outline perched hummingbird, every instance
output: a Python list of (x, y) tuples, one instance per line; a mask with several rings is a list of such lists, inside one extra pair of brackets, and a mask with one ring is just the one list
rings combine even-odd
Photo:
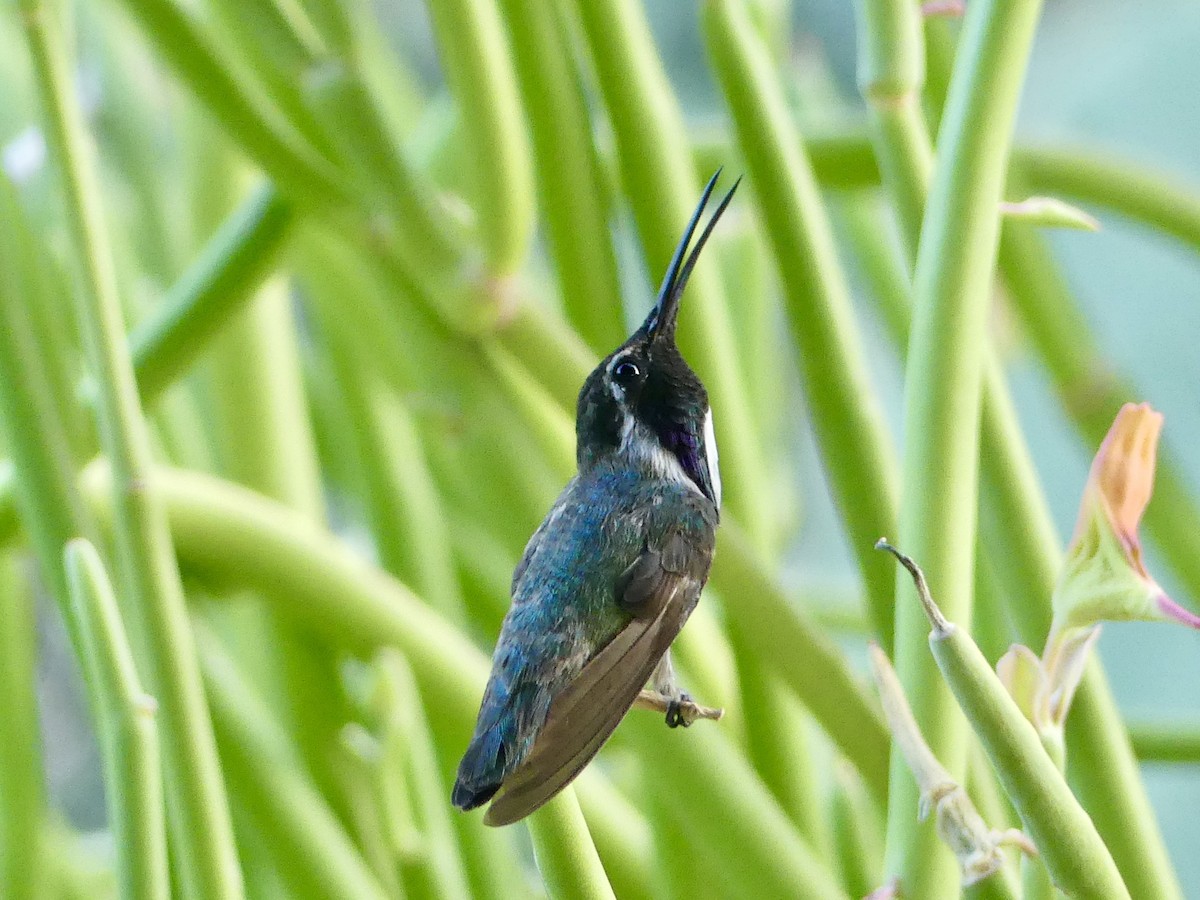
[(680, 354), (675, 339), (679, 300), (704, 244), (738, 188), (736, 183), (721, 202), (689, 254), (688, 247), (720, 172), (709, 182), (670, 264), (653, 310), (638, 330), (595, 368), (580, 390), (577, 407), (577, 475), (569, 482), (529, 542), (512, 578), (512, 605), (504, 620), (473, 737), (460, 765), (451, 800), (459, 809), (471, 810), (496, 797), (483, 820), (490, 825), (506, 825), (531, 813), (564, 788), (596, 754), (650, 681), (670, 727), (689, 724), (697, 708), (675, 684), (667, 651), (697, 603), (712, 561), (722, 491), (711, 414), (705, 387)]

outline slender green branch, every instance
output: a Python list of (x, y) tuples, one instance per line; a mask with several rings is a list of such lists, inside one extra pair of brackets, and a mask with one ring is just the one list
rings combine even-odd
[(289, 862), (284, 870), (305, 896), (322, 896), (331, 899), (348, 897), (384, 900), (384, 893), (335, 816), (311, 784), (300, 774), (302, 770), (283, 732), (211, 634), (198, 629), (206, 688), (211, 698), (213, 717), (225, 765), (239, 794), (245, 796), (276, 856)]
[(788, 598), (755, 557), (748, 539), (730, 523), (724, 523), (718, 535), (718, 545), (711, 581), (726, 601), (725, 614), (737, 617), (749, 645), (758, 659), (767, 660), (861, 773), (873, 794), (881, 800), (886, 795), (888, 739), (886, 727), (875, 703), (847, 665), (846, 660), (829, 638)]
[(1058, 768), (1046, 753), (1038, 735), (965, 630), (948, 620), (934, 601), (920, 569), (910, 559), (881, 541), (879, 547), (893, 553), (908, 571), (901, 574), (912, 579), (920, 602), (914, 604), (932, 627), (927, 639), (936, 663), (974, 729), (1057, 886), (1071, 896), (1125, 900), (1131, 896), (1092, 821), (1075, 798)]
[(343, 186), (328, 162), (316, 154), (262, 96), (245, 87), (208, 33), (181, 7), (172, 0), (123, 0), (125, 6), (138, 21), (149, 40), (185, 83), (268, 172), (293, 196), (318, 206), (339, 205), (347, 199)]
[(168, 386), (183, 375), (237, 309), (242, 306), (274, 266), (294, 224), (294, 215), (289, 205), (269, 183), (258, 188), (221, 226), (146, 320), (141, 321), (129, 337), (141, 398), (149, 404)]
[(585, 769), (573, 785), (586, 818), (588, 829), (594, 841), (613, 891), (623, 900), (650, 900), (657, 895), (657, 867), (661, 861), (654, 857), (656, 830), (652, 830), (641, 810), (590, 769)]
[[(999, 230), (999, 212), (1017, 103), (1040, 6), (1039, 0), (973, 3), (965, 21), (958, 67), (954, 73), (939, 138), (938, 163), (925, 212), (914, 276), (914, 316), (905, 384), (905, 453), (900, 532), (928, 566), (953, 617), (969, 619), (976, 529), (980, 399), (987, 317)], [(895, 652), (896, 667), (929, 746), (957, 781), (965, 774), (968, 733), (950, 694), (925, 652), (925, 628), (906, 578), (898, 583)], [(917, 802), (916, 786), (898, 753), (893, 753), (890, 785), (887, 866), (915, 896), (934, 898), (951, 895), (953, 860), (938, 843), (932, 829), (915, 827), (911, 813)]]
[(933, 153), (921, 105), (921, 93), (925, 77), (921, 11), (916, 3), (905, 0), (856, 0), (860, 18), (858, 25), (858, 84), (868, 103), (873, 136), (884, 184), (891, 193), (910, 260), (915, 260), (933, 164)]
[(534, 856), (551, 900), (601, 900), (616, 897), (591, 840), (587, 825), (573, 791), (568, 790), (554, 799), (529, 819), (529, 830), (533, 845)]
[(165, 900), (170, 895), (158, 731), (155, 720), (157, 702), (142, 689), (112, 587), (97, 551), (85, 538), (73, 540), (66, 545), (64, 560), (76, 613), (81, 623), (86, 649), (84, 664), (98, 717), (97, 727), (104, 749), (108, 806), (117, 859), (118, 880), (121, 896), (133, 900)]
[[(56, 400), (34, 332), (26, 294), (28, 271), (16, 240), (23, 225), (17, 205), (5, 203), (7, 227), (0, 229), (0, 426), (11, 459), (9, 495), (15, 494), (15, 508), (10, 519), (15, 525), (17, 509), (32, 541), (45, 582), (62, 612), (77, 658), (82, 658), (81, 634), (71, 606), (62, 559), (62, 547), (72, 538), (87, 532), (89, 519), (77, 491), (69, 437), (63, 418), (62, 398)], [(3, 198), (13, 200), (8, 190), (3, 190)]]
[(452, 275), (461, 263), (464, 250), (434, 192), (434, 186), (411, 166), (402, 149), (394, 145), (375, 99), (367, 90), (358, 72), (340, 64), (329, 62), (309, 75), (305, 91), (331, 144), (339, 149), (352, 166), (364, 208), (381, 206), (391, 217), (386, 227), (393, 230), (398, 251), (409, 264)]
[(615, 254), (609, 232), (607, 200), (592, 135), (592, 125), (578, 74), (570, 54), (557, 4), (528, 0), (502, 0), (501, 8), (514, 39), (512, 49), (536, 164), (539, 204), (557, 271), (561, 298), (569, 318), (596, 353), (604, 354), (621, 343), (625, 335)]
[(1142, 762), (1200, 763), (1200, 723), (1193, 721), (1176, 723), (1147, 722), (1130, 724), (1129, 730), (1135, 753)]
[(15, 553), (7, 550), (0, 555), (0, 680), (4, 687), (0, 694), (0, 720), (5, 723), (6, 738), (0, 743), (0, 895), (13, 900), (38, 900), (47, 854), (43, 834), (46, 822), (46, 805), (35, 681), (37, 664), (35, 617), (33, 592)]
[(532, 231), (534, 200), (532, 165), (527, 138), (521, 125), (522, 113), (507, 37), (494, 0), (433, 0), (430, 9), (446, 79), (456, 99), (471, 163), (470, 181), (479, 234), (484, 245), (490, 276), (508, 276), (522, 263)]
[[(643, 10), (635, 0), (576, 0), (573, 6), (581, 22), (617, 146), (617, 156), (624, 193), (631, 207), (650, 274), (654, 278), (665, 272), (699, 193), (681, 112), (657, 54)], [(738, 360), (730, 304), (710, 263), (701, 259), (688, 286), (687, 310), (679, 322), (679, 345), (708, 388), (721, 457), (726, 504), (760, 547), (770, 546), (765, 512), (772, 502), (762, 463), (761, 436), (756, 433), (748, 406), (744, 371)]]
[(449, 789), (438, 768), (436, 749), (426, 713), (411, 670), (400, 654), (385, 650), (379, 654), (375, 664), (378, 680), (374, 705), (380, 720), (380, 757), (378, 761), (382, 777), (402, 778), (406, 784), (411, 817), (408, 839), (415, 847), (405, 849), (399, 829), (393, 832), (393, 853), (400, 848), (400, 869), (406, 887), (411, 894), (448, 900), (467, 900), (470, 894), (451, 819), (455, 813), (445, 801)]
[(787, 309), (793, 328), (809, 406), (825, 466), (866, 585), (874, 625), (884, 644), (891, 643), (893, 578), (868, 549), (880, 529), (895, 521), (896, 482), (891, 447), (877, 399), (869, 385), (864, 355), (856, 330), (848, 291), (820, 194), (786, 109), (782, 92), (768, 69), (743, 7), (727, 0), (713, 0), (704, 6), (708, 47), (737, 130), (739, 145), (758, 197), (771, 200), (761, 204), (775, 258), (784, 283)]
[[(653, 716), (630, 721), (651, 759), (671, 759), (671, 765), (649, 767), (644, 787), (693, 825), (704, 852), (717, 858), (729, 878), (750, 893), (771, 897), (846, 898), (827, 863), (807, 845), (743, 757), (717, 728), (694, 727), (682, 740)], [(705, 790), (697, 790), (697, 777), (703, 777)], [(712, 815), (713, 808), (722, 810), (719, 816)]]
[(23, 0), (21, 5), (42, 99), (47, 136), (58, 158), (73, 240), (84, 278), (76, 309), (86, 357), (98, 387), (101, 432), (114, 472), (112, 486), (117, 543), (127, 595), (125, 612), (133, 631), (138, 654), (161, 705), (164, 728), (164, 759), (173, 802), (172, 835), (178, 864), (188, 886), (197, 896), (226, 898), (241, 896), (241, 880), (225, 795), (191, 641), (178, 572), (163, 509), (149, 483), (150, 450), (125, 337), (99, 189), (79, 108), (73, 101), (66, 58), (51, 9), (37, 0)]

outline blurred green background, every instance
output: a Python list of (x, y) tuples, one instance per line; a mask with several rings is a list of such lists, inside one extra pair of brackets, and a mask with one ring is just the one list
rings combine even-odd
[[(1051, 0), (1046, 6), (1021, 109), (1019, 142), (1064, 144), (1114, 151), (1200, 186), (1200, 6), (1180, 0), (1138, 5), (1110, 0)], [(1200, 258), (1169, 239), (1108, 216), (1100, 233), (1052, 232), (1048, 236), (1107, 356), (1137, 381), (1139, 396), (1166, 415), (1164, 441), (1184, 463), (1192, 485), (1200, 491)], [(137, 99), (106, 77), (104, 58), (114, 40), (140, 43), (123, 18), (98, 27), (107, 6), (80, 14), (78, 31), (84, 104), (99, 135), (107, 162), (128, 151), (170, 161), (177, 131), (195, 126), (195, 104), (169, 83), (144, 51)], [(39, 678), (51, 793), (77, 827), (90, 829), (104, 826), (100, 768), (84, 701), (56, 611), (43, 602)], [(1200, 637), (1179, 628), (1124, 624), (1106, 626), (1100, 648), (1122, 709), (1133, 722), (1200, 718)], [(1069, 536), (1093, 447), (1084, 447), (1070, 427), (1018, 331), (1000, 309), (996, 316), (1018, 409), (1062, 536)], [(789, 558), (788, 576), (808, 597), (855, 598), (859, 583), (811, 445), (811, 435), (796, 427), (800, 523)], [(12, 22), (6, 19), (0, 53), (0, 136), (6, 169), (47, 216), (55, 209), (45, 175), (44, 149), (35, 126), (28, 73)], [(724, 115), (698, 31), (695, 5), (674, 0), (647, 0), (655, 38), (690, 121), (699, 127)], [(794, 4), (790, 44), (798, 65), (809, 68), (827, 64), (851, 116), (860, 105), (854, 81), (854, 7), (846, 0), (807, 0)], [(1147, 766), (1147, 783), (1187, 896), (1200, 898), (1200, 766)], [(422, 3), (378, 3), (377, 15), (398, 52), (410, 61), (431, 92), (438, 91), (441, 77)], [(872, 365), (898, 438), (901, 366), (869, 304), (858, 302)], [(204, 236), (187, 233), (203, 216), (172, 218), (172, 184), (164, 183), (163, 254), (179, 253)], [(637, 317), (648, 301), (649, 287), (630, 237), (620, 246), (629, 315)], [(154, 131), (139, 142), (118, 133), (130, 102), (155, 104), (139, 114)], [(110, 169), (108, 185), (113, 218), (121, 218), (138, 203)], [(780, 410), (801, 423), (791, 384), (780, 384)], [(1148, 565), (1181, 600), (1190, 601), (1157, 561), (1151, 544)], [(165, 262), (159, 276), (174, 271), (177, 259)]]

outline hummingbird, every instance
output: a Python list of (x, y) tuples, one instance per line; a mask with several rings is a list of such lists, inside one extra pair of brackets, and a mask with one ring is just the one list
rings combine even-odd
[(665, 711), (667, 726), (689, 725), (697, 717), (718, 718), (721, 712), (697, 706), (677, 687), (668, 649), (697, 604), (712, 562), (721, 501), (721, 484), (711, 411), (705, 387), (675, 345), (680, 298), (703, 247), (738, 186), (726, 193), (689, 253), (689, 246), (721, 170), (711, 177), (669, 265), (654, 307), (640, 327), (590, 373), (580, 390), (577, 406), (577, 471), (530, 539), (512, 577), (512, 603), (502, 625), (473, 737), (458, 768), (451, 802), (466, 811), (492, 801), (483, 821), (495, 826), (514, 823), (543, 805), (571, 782), (599, 750), (636, 701)]

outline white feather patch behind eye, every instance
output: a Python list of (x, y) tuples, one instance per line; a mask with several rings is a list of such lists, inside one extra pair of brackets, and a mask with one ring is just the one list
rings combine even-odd
[(722, 488), (719, 467), (718, 453), (711, 408), (706, 411), (703, 434), (705, 460), (717, 507), (721, 507)]

